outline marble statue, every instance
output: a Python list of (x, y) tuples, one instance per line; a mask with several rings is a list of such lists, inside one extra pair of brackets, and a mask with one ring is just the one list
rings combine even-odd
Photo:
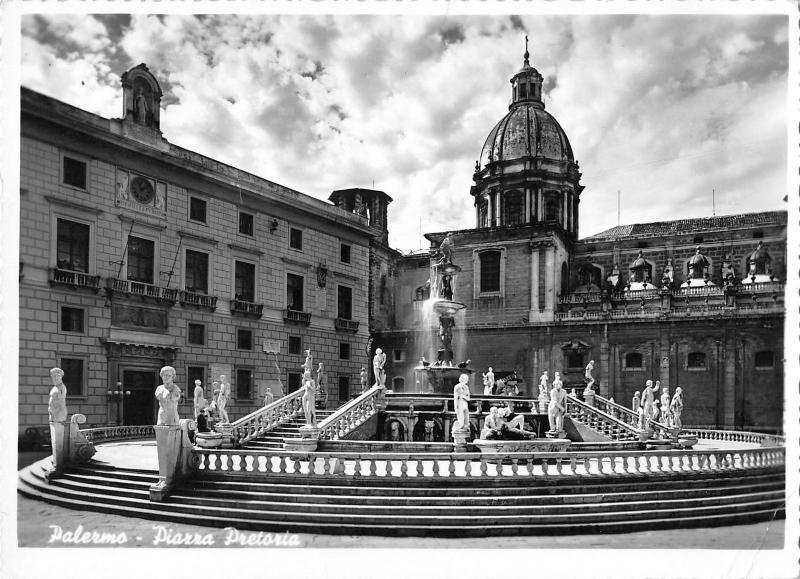
[(163, 366), (160, 371), (160, 376), (163, 383), (156, 388), (155, 396), (159, 403), (159, 408), (157, 420), (157, 425), (164, 425), (175, 426), (179, 424), (178, 403), (181, 396), (181, 390), (173, 383), (177, 373), (172, 366)]
[(316, 414), (315, 410), (316, 388), (310, 369), (305, 369), (302, 380), (303, 395), (302, 396), (302, 405), (303, 411), (307, 425), (316, 426)]
[(49, 422), (65, 422), (67, 419), (67, 413), (66, 400), (67, 390), (63, 382), (64, 371), (60, 368), (54, 367), (49, 372), (53, 386), (50, 391), (48, 404)]
[(470, 428), (468, 403), (470, 399), (470, 394), (468, 382), (469, 378), (469, 374), (461, 374), (454, 388), (453, 395), (454, 395), (455, 427), (462, 430), (467, 430)]
[(498, 414), (501, 426), (500, 430), (503, 438), (508, 438), (517, 439), (535, 436), (532, 432), (525, 430), (524, 416), (514, 413), (514, 403), (509, 401), (506, 408), (499, 410)]
[(563, 427), (564, 417), (566, 413), (566, 391), (563, 390), (560, 375), (557, 371), (552, 382), (553, 386), (550, 392), (550, 399), (548, 409), (548, 414), (550, 422), (551, 431), (560, 432), (564, 430)]
[(491, 395), (493, 387), (492, 383), (488, 380), (487, 375), (488, 374), (484, 373), (482, 375), (482, 381), (484, 388), (484, 395)]
[(325, 370), (322, 362), (319, 362), (317, 370), (317, 378), (316, 382), (317, 392), (319, 397), (323, 403), (327, 400), (327, 374)]
[(549, 380), (548, 371), (544, 371), (540, 379), (539, 385), (540, 393), (544, 392), (545, 393), (549, 392), (549, 383), (548, 385)]
[(441, 281), (441, 288), (440, 295), (443, 299), (451, 301), (453, 300), (452, 278), (453, 277), (447, 274), (443, 274)]
[(264, 406), (268, 406), (274, 402), (274, 396), (272, 392), (270, 387), (267, 387), (264, 396)]
[(585, 372), (585, 378), (587, 382), (586, 390), (593, 391), (593, 386), (595, 381), (592, 375), (593, 368), (595, 363), (592, 359), (586, 367)]
[(230, 395), (230, 386), (227, 382), (225, 375), (220, 375), (220, 390), (217, 399), (217, 409), (221, 423), (230, 423), (226, 408)]
[(373, 368), (376, 380), (375, 385), (381, 388), (385, 388), (385, 372), (384, 367), (386, 359), (386, 355), (381, 348), (378, 348), (373, 359)]
[(669, 408), (670, 404), (670, 396), (668, 391), (668, 387), (664, 387), (661, 394), (660, 399), (660, 407), (662, 418), (662, 422), (669, 425), (669, 420), (670, 412)]
[(674, 285), (674, 270), (671, 259), (668, 259), (663, 272), (661, 283), (663, 289), (672, 289)]
[(653, 402), (650, 420), (657, 423), (660, 416), (659, 400), (654, 400)]
[(452, 263), (452, 254), (454, 245), (451, 233), (448, 233), (443, 240), (440, 245), (439, 250), (440, 259), (440, 263)]
[(489, 415), (486, 418), (480, 434), (480, 438), (486, 440), (500, 438), (501, 436), (502, 423), (499, 416), (499, 411), (497, 406), (491, 406)]
[(643, 429), (647, 427), (653, 411), (654, 392), (657, 392), (658, 386), (654, 386), (652, 380), (647, 380), (644, 388), (642, 392), (641, 403), (641, 407), (642, 411), (641, 416), (641, 428)]
[(305, 361), (302, 367), (310, 372), (314, 371), (313, 370), (313, 358), (311, 354), (311, 350), (307, 349), (306, 351), (305, 349), (306, 355)]
[(641, 396), (639, 391), (635, 391), (632, 401), (632, 405), (631, 408), (634, 412), (638, 413), (641, 408)]
[(360, 374), (361, 391), (362, 393), (366, 391), (367, 390), (368, 382), (368, 372), (367, 372), (365, 367), (362, 367)]
[(194, 393), (194, 413), (195, 419), (197, 419), (199, 412), (206, 407), (207, 403), (204, 395), (204, 391), (201, 380), (197, 379), (194, 383), (195, 384)]
[(396, 421), (392, 421), (390, 425), (390, 441), (402, 441), (401, 431), (400, 427), (400, 423)]
[(735, 270), (733, 264), (733, 259), (731, 254), (727, 254), (724, 260), (721, 274), (723, 279), (726, 286), (731, 286), (736, 284)]
[(701, 279), (705, 277), (706, 271), (710, 264), (706, 257), (702, 255), (700, 246), (696, 246), (695, 255), (689, 260), (688, 265), (690, 272), (690, 278), (695, 279)]
[(147, 101), (142, 88), (138, 88), (135, 93), (133, 110), (134, 114), (134, 119), (136, 123), (146, 125), (147, 123), (147, 111), (148, 113)]
[(494, 392), (495, 384), (495, 375), (492, 367), (489, 367), (487, 372), (484, 376), (484, 394), (491, 394)]
[(682, 422), (681, 417), (683, 406), (682, 391), (682, 387), (677, 387), (670, 403), (669, 409), (672, 420), (672, 426), (678, 428), (682, 428)]

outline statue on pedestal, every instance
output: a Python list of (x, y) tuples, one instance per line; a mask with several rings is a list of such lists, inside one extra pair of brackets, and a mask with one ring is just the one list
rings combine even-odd
[(454, 245), (451, 233), (448, 233), (443, 240), (440, 245), (439, 249), (440, 263), (452, 263), (452, 254)]
[(57, 367), (50, 369), (50, 375), (53, 386), (50, 391), (50, 395), (48, 404), (49, 422), (63, 422), (67, 420), (67, 413), (66, 400), (67, 390), (63, 382), (64, 371)]
[(509, 401), (506, 408), (498, 411), (498, 415), (500, 423), (500, 427), (502, 438), (515, 439), (520, 439), (524, 438), (535, 437), (535, 433), (525, 430), (524, 416), (514, 413), (514, 403)]
[(376, 383), (373, 385), (381, 388), (385, 388), (385, 375), (384, 366), (386, 359), (386, 355), (381, 348), (378, 348), (373, 358), (373, 367)]
[(593, 368), (595, 363), (592, 359), (586, 367), (585, 372), (585, 378), (587, 381), (587, 385), (585, 391), (589, 391), (589, 392), (593, 393), (593, 386), (595, 381), (592, 375)]
[(303, 395), (302, 396), (302, 407), (307, 425), (312, 426), (316, 426), (315, 398), (316, 398), (316, 386), (312, 377), (311, 371), (309, 369), (305, 369), (302, 380)]
[(178, 404), (181, 394), (181, 390), (173, 383), (177, 373), (172, 366), (161, 367), (160, 374), (163, 383), (156, 388), (155, 396), (159, 403), (159, 408), (157, 420), (157, 425), (178, 426), (180, 419), (178, 413)]
[(194, 383), (195, 384), (194, 395), (194, 416), (196, 420), (201, 410), (202, 410), (206, 407), (207, 403), (204, 395), (204, 391), (201, 380), (197, 379)]
[(264, 396), (264, 406), (268, 406), (274, 402), (274, 396), (272, 392), (270, 387), (267, 387)]
[(677, 387), (675, 393), (672, 398), (669, 408), (672, 419), (672, 426), (678, 428), (682, 428), (682, 423), (681, 416), (683, 407), (682, 392), (681, 387)]
[(133, 106), (134, 120), (137, 124), (147, 125), (147, 116), (148, 110), (147, 101), (142, 88), (138, 88), (135, 94)]
[(649, 428), (649, 422), (652, 416), (653, 408), (654, 395), (658, 390), (658, 385), (654, 386), (652, 380), (647, 380), (644, 388), (642, 392), (641, 405), (642, 411), (640, 428), (645, 429)]
[(670, 414), (670, 396), (668, 392), (668, 387), (664, 387), (661, 394), (660, 399), (660, 407), (662, 418), (662, 422), (669, 426)]
[(688, 265), (691, 279), (703, 279), (706, 275), (706, 271), (710, 264), (707, 258), (701, 254), (701, 250), (700, 245), (696, 247), (695, 255), (689, 260)]
[(227, 382), (225, 375), (220, 375), (220, 389), (217, 401), (217, 410), (219, 414), (219, 419), (220, 423), (230, 423), (226, 408), (230, 395), (230, 386)]
[(317, 392), (317, 403), (324, 408), (327, 401), (327, 375), (322, 362), (319, 362), (317, 370), (317, 378), (316, 382)]
[(483, 375), (484, 395), (491, 395), (494, 390), (495, 380), (495, 376), (492, 367), (489, 367), (487, 373)]
[(491, 406), (489, 415), (486, 418), (480, 436), (481, 439), (488, 440), (500, 438), (501, 436), (502, 423), (499, 416), (499, 411), (497, 406)]
[(305, 349), (306, 355), (305, 361), (302, 367), (310, 372), (313, 372), (313, 358), (311, 354), (311, 350), (307, 349), (306, 351)]
[(564, 430), (563, 425), (566, 412), (566, 391), (563, 390), (560, 378), (560, 374), (556, 371), (553, 381), (553, 387), (550, 392), (550, 399), (548, 409), (548, 414), (550, 422), (551, 431), (556, 432), (561, 432)]
[(631, 409), (638, 414), (641, 409), (641, 398), (640, 391), (635, 391), (632, 401)]
[(367, 372), (365, 367), (362, 367), (360, 374), (360, 378), (361, 390), (362, 393), (366, 392), (368, 385), (368, 372)]
[(468, 405), (470, 398), (470, 394), (468, 382), (470, 377), (466, 374), (461, 374), (455, 387), (453, 392), (454, 398), (454, 406), (455, 418), (454, 429), (466, 430), (470, 430), (469, 412)]

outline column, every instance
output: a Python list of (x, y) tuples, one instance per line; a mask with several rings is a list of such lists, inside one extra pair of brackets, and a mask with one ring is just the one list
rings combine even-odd
[(530, 274), (531, 292), (529, 320), (534, 321), (538, 320), (540, 315), (539, 310), (539, 286), (538, 282), (539, 260), (539, 248), (531, 248)]
[(555, 247), (546, 247), (545, 276), (545, 308), (542, 319), (548, 321), (553, 319), (555, 290), (554, 286), (555, 280)]
[[(604, 323), (604, 329), (600, 344), (600, 356), (598, 362), (599, 367), (595, 372), (597, 384), (596, 390), (601, 396), (610, 397), (614, 397), (614, 390), (611, 381), (611, 374), (608, 335), (608, 325)], [(621, 404), (624, 402), (616, 401)]]
[(537, 208), (536, 213), (537, 221), (542, 221), (543, 201), (543, 197), (542, 188), (538, 187), (536, 192), (537, 202), (536, 200)]
[(562, 217), (562, 225), (565, 230), (568, 230), (568, 207), (567, 194), (565, 190), (562, 194), (562, 202), (563, 206)]
[(525, 188), (525, 216), (524, 223), (531, 223), (531, 192), (530, 188)]
[(495, 218), (496, 216), (495, 223), (497, 226), (501, 225), (501, 196), (499, 191), (495, 193)]

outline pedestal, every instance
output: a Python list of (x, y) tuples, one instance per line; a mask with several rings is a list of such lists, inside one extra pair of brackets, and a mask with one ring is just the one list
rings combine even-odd
[(452, 432), (451, 430), (454, 443), (454, 452), (466, 452), (467, 439), (470, 434), (470, 428), (465, 428), (453, 427)]
[(316, 450), (318, 443), (318, 438), (320, 431), (320, 427), (307, 424), (299, 428), (300, 438), (288, 438), (284, 439), (284, 450), (300, 452), (312, 452)]
[(193, 420), (182, 419), (178, 425), (154, 425), (157, 447), (159, 471), (159, 481), (149, 489), (150, 500), (159, 502), (163, 500), (174, 487), (178, 483), (192, 472), (193, 468), (192, 457), (192, 445), (187, 432), (195, 428)]
[(69, 459), (69, 441), (70, 421), (49, 422), (51, 438), (52, 454), (52, 468), (45, 472), (45, 478), (49, 480), (61, 474)]
[(566, 431), (562, 430), (556, 431), (550, 430), (552, 431), (547, 431), (545, 434), (546, 437), (552, 439), (566, 439)]
[(233, 428), (230, 422), (224, 423), (218, 423), (214, 425), (214, 430), (222, 435), (222, 443), (219, 445), (223, 448), (233, 448), (233, 437), (232, 432)]
[(639, 431), (639, 438), (640, 442), (645, 442), (650, 439), (653, 435), (654, 434), (653, 430), (648, 429), (644, 429)]
[(547, 414), (548, 412), (549, 398), (545, 391), (542, 391), (538, 400), (539, 409), (539, 413), (543, 414)]
[(594, 407), (595, 401), (595, 394), (593, 390), (585, 389), (583, 393), (584, 402), (588, 405)]
[(69, 452), (67, 461), (72, 462), (88, 462), (96, 452), (94, 446), (85, 436), (80, 430), (79, 425), (83, 424), (87, 421), (85, 415), (77, 413), (72, 415), (69, 425), (69, 437), (68, 446)]

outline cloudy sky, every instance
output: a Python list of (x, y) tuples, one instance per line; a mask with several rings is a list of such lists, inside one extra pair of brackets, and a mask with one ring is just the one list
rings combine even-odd
[(786, 208), (788, 20), (785, 16), (302, 16), (266, 16), (28, 15), (22, 21), (22, 84), (102, 116), (121, 116), (121, 72), (145, 61), (164, 89), (160, 127), (168, 140), (324, 200), (333, 189), (357, 186), (381, 188), (395, 199), (390, 208), (390, 242), (402, 251), (422, 247), (420, 232), (474, 227), (474, 211), (469, 191), (474, 163), (491, 128), (506, 113), (510, 95), (509, 78), (521, 65), (525, 33), (531, 38), (532, 64), (545, 76), (545, 105), (566, 131), (582, 170), (581, 236), (592, 235), (617, 224), (617, 191), (621, 192), (621, 223), (629, 223), (712, 215), (712, 189), (716, 191), (716, 215)]

